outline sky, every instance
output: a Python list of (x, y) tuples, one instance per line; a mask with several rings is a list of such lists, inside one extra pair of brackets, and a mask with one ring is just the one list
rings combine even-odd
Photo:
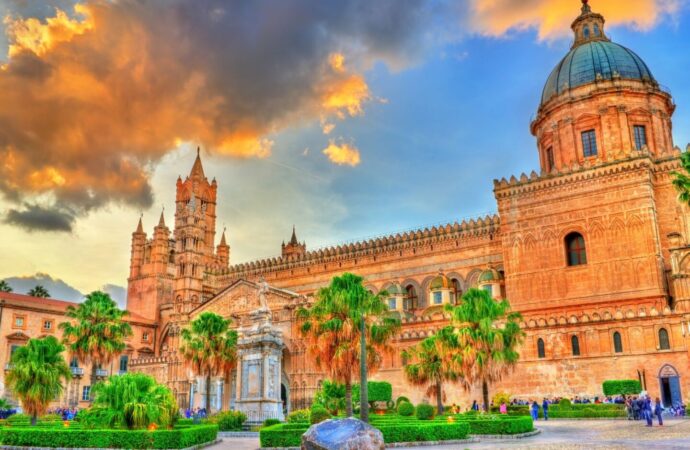
[[(226, 228), (232, 264), (278, 255), (293, 226), (309, 249), (494, 213), (493, 180), (539, 169), (535, 142), (528, 129), (548, 74), (571, 47), (570, 24), (582, 7), (578, 0), (474, 0), (456, 1), (376, 0), (321, 1), (119, 0), (0, 0), (0, 194), (0, 274), (20, 293), (33, 282), (45, 284), (55, 297), (76, 300), (84, 293), (104, 288), (122, 303), (128, 273), (131, 235), (141, 214), (149, 234), (163, 209), (168, 225), (173, 223), (175, 180), (189, 173), (199, 145), (206, 175), (218, 179), (218, 229)], [(690, 88), (686, 82), (690, 58), (690, 7), (687, 0), (590, 0), (591, 8), (607, 17), (606, 35), (639, 54), (675, 99), (674, 141), (683, 150), (690, 141)]]

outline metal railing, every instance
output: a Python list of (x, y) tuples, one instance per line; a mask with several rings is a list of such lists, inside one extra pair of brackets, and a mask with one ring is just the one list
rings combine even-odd
[(80, 367), (71, 367), (71, 372), (73, 376), (82, 376), (84, 372), (84, 369)]
[(107, 377), (108, 375), (108, 374), (107, 370), (103, 369), (95, 369), (95, 373), (96, 377)]

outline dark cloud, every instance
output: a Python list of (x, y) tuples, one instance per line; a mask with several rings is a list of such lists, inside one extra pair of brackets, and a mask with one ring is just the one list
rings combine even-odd
[(44, 231), (71, 232), (76, 219), (74, 215), (66, 211), (55, 208), (45, 208), (38, 205), (25, 204), (23, 210), (10, 209), (6, 214), (4, 220), (6, 223), (11, 224), (30, 231)]
[[(438, 22), (432, 3), (413, 0), (283, 1), (159, 0), (86, 1), (64, 13), (65, 2), (54, 3), (63, 9), (33, 9), (22, 1), (4, 25), (9, 41), (9, 59), (0, 72), (0, 191), (8, 201), (20, 204), (48, 195), (58, 210), (71, 210), (76, 218), (112, 202), (146, 209), (154, 202), (148, 176), (160, 159), (180, 142), (193, 141), (214, 152), (236, 157), (265, 157), (271, 152), (272, 134), (307, 121), (361, 114), (363, 105), (373, 97), (361, 73), (377, 60), (398, 67), (421, 54), (429, 35), (421, 31)], [(12, 210), (6, 221), (20, 225), (35, 224), (29, 211)], [(54, 215), (53, 229), (67, 230), (73, 223), (64, 216)], [(342, 54), (344, 63), (336, 67), (328, 59), (333, 54)]]
[(5, 280), (13, 290), (14, 293), (25, 294), (35, 286), (40, 285), (47, 289), (51, 298), (70, 301), (83, 301), (83, 294), (79, 291), (62, 280), (55, 278), (45, 273), (40, 272), (29, 276), (17, 276), (5, 278)]
[(122, 309), (126, 309), (126, 303), (127, 291), (124, 287), (112, 284), (106, 284), (102, 286), (101, 290), (109, 295), (118, 305)]

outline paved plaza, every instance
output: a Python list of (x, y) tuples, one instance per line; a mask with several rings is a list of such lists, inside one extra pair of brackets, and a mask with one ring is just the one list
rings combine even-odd
[[(537, 427), (542, 430), (541, 434), (530, 438), (515, 440), (487, 440), (476, 444), (431, 446), (427, 447), (413, 447), (418, 450), (427, 449), (432, 450), (456, 450), (460, 448), (476, 449), (489, 448), (530, 449), (534, 448), (547, 449), (589, 449), (593, 448), (612, 449), (690, 449), (690, 420), (668, 420), (663, 428), (656, 426), (650, 429), (644, 426), (643, 422), (633, 422), (621, 420), (579, 420), (575, 421), (555, 420), (547, 422), (538, 422)], [(210, 448), (214, 450), (255, 450), (259, 447), (258, 438), (228, 438)]]

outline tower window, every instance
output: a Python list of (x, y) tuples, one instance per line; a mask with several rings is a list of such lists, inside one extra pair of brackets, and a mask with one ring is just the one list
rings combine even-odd
[(573, 335), (571, 338), (572, 355), (575, 356), (580, 356), (580, 352), (579, 339), (577, 336)]
[(596, 134), (594, 129), (582, 131), (581, 136), (583, 149), (583, 153), (585, 157), (591, 157), (597, 155), (597, 149)]
[(433, 293), (433, 301), (435, 305), (439, 305), (442, 304), (442, 292), (438, 291), (437, 291)]
[(594, 31), (594, 35), (597, 37), (599, 37), (601, 36), (601, 32), (598, 24), (594, 24), (593, 27)]
[(417, 294), (415, 288), (411, 285), (406, 286), (406, 295), (404, 301), (404, 310), (412, 310), (416, 309), (417, 305)]
[(640, 150), (647, 145), (646, 128), (644, 125), (634, 125), (633, 128), (635, 145), (637, 150)]
[(388, 301), (388, 308), (391, 310), (395, 310), (396, 308), (396, 299), (394, 298), (389, 298)]
[(584, 38), (586, 39), (590, 37), (590, 30), (588, 26), (585, 26), (583, 30)]
[(545, 358), (545, 348), (543, 339), (539, 338), (537, 342), (537, 348), (538, 358), (542, 359)]
[(568, 266), (572, 266), (583, 265), (587, 263), (585, 241), (583, 237), (580, 233), (574, 232), (566, 235), (565, 241), (567, 256), (567, 262)]
[(615, 353), (622, 353), (623, 351), (622, 341), (620, 333), (616, 331), (615, 333), (614, 331), (613, 337), (614, 349)]
[(546, 170), (549, 172), (553, 170), (554, 166), (554, 161), (553, 148), (549, 146), (546, 150), (545, 154), (546, 158)]
[(658, 332), (659, 342), (659, 349), (662, 350), (668, 350), (670, 349), (670, 345), (668, 333), (666, 329), (664, 328), (660, 328)]

